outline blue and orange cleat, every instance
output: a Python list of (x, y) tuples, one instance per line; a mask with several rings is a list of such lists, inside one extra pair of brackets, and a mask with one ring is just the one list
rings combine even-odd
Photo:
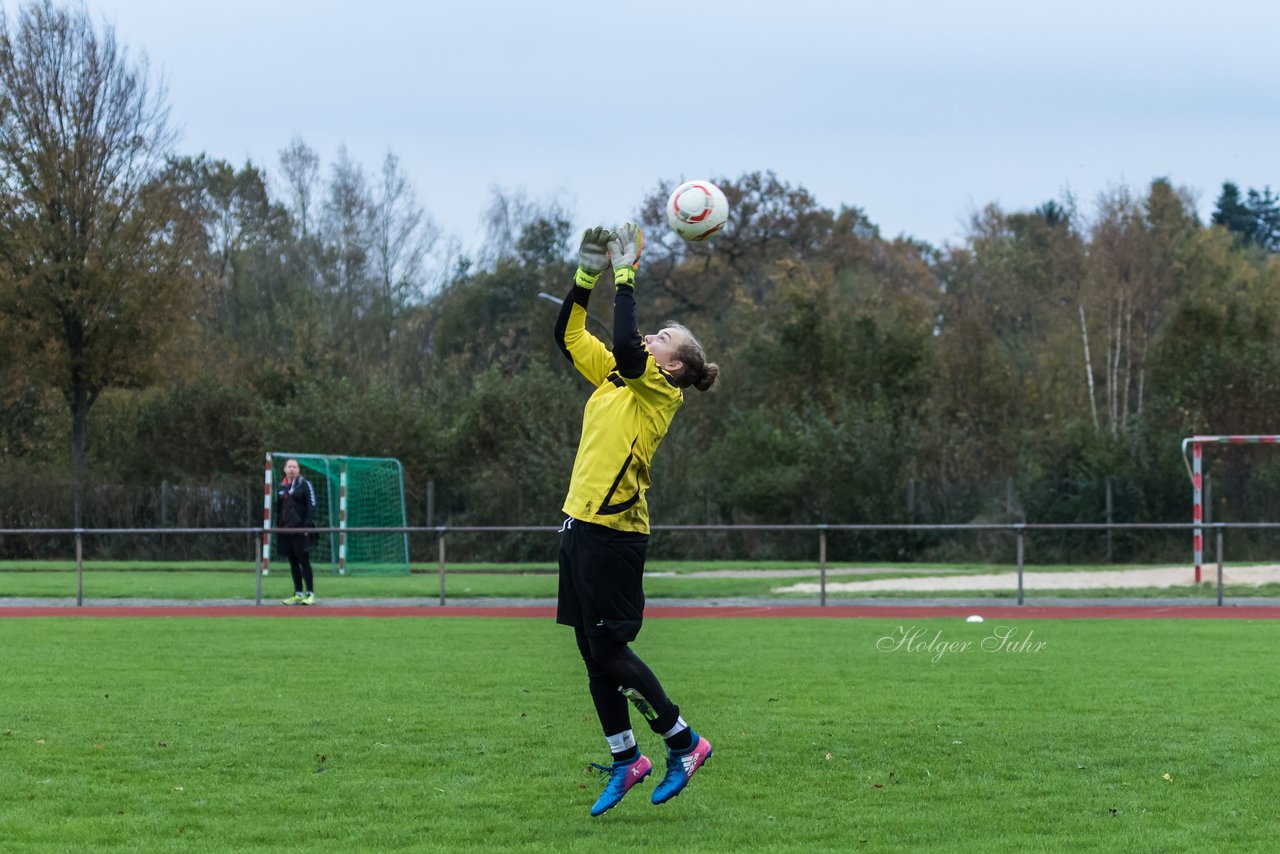
[(592, 768), (609, 775), (604, 791), (592, 807), (590, 815), (594, 817), (602, 814), (618, 804), (630, 789), (652, 773), (652, 762), (641, 753), (637, 758), (629, 762), (615, 762), (608, 766), (595, 763), (591, 763)]
[(664, 777), (655, 788), (651, 800), (655, 805), (664, 803), (682, 792), (694, 774), (712, 754), (712, 747), (709, 741), (693, 733), (694, 742), (688, 750), (678, 754), (668, 751), (667, 770)]

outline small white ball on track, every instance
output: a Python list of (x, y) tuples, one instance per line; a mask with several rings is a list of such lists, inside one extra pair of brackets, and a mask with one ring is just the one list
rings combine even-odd
[(674, 190), (667, 201), (666, 212), (669, 227), (684, 240), (692, 242), (701, 242), (712, 238), (720, 233), (729, 216), (729, 204), (722, 190), (714, 184), (705, 180), (691, 180), (683, 183)]
[(984, 621), (983, 617), (979, 615), (971, 615), (966, 618), (966, 622), (971, 623), (980, 623)]

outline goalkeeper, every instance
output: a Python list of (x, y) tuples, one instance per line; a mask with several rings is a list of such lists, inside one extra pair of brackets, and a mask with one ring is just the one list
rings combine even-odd
[[(642, 247), (642, 233), (629, 222), (615, 234), (597, 226), (583, 234), (575, 282), (559, 313), (554, 335), (566, 356), (595, 389), (585, 406), (581, 435), (564, 510), (567, 515), (560, 532), (558, 623), (573, 627), (588, 676), (588, 687), (612, 755), (611, 765), (592, 765), (608, 775), (604, 791), (590, 811), (594, 817), (615, 806), (632, 786), (652, 772), (652, 762), (639, 751), (630, 723), (628, 699), (667, 745), (667, 771), (652, 793), (652, 803), (661, 804), (680, 793), (712, 752), (711, 744), (690, 728), (651, 670), (629, 647), (641, 628), (644, 607), (643, 572), (650, 527), (646, 500), (652, 457), (683, 401), (685, 387), (707, 391), (717, 379), (718, 365), (708, 362), (698, 340), (684, 327), (674, 323), (641, 338), (636, 321), (635, 281)], [(586, 307), (600, 275), (611, 263), (615, 287), (612, 352), (585, 329)]]
[(294, 595), (283, 600), (283, 604), (310, 606), (316, 604), (313, 589), (313, 573), (310, 557), (313, 534), (295, 532), (315, 527), (316, 495), (314, 487), (301, 473), (297, 459), (288, 459), (285, 466), (285, 477), (276, 489), (274, 517), (277, 521), (276, 541), (279, 552), (288, 558), (295, 589)]

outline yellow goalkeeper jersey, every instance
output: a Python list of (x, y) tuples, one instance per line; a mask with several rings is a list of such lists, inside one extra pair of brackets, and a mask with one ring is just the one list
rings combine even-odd
[(572, 518), (624, 531), (650, 533), (646, 493), (650, 485), (650, 461), (683, 401), (683, 393), (671, 375), (659, 368), (634, 331), (634, 303), (630, 288), (625, 288), (626, 305), (615, 302), (615, 324), (621, 311), (632, 332), (614, 346), (632, 377), (624, 376), (619, 369), (619, 359), (585, 328), (587, 292), (575, 287), (563, 307), (556, 331), (559, 345), (580, 373), (597, 388), (585, 405), (581, 436), (563, 512)]

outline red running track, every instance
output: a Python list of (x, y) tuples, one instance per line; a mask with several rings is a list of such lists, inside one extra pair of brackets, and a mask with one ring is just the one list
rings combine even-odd
[[(976, 613), (987, 619), (1280, 619), (1280, 606), (990, 606), (859, 606), (667, 606), (646, 608), (645, 617), (650, 619), (675, 618), (961, 618)], [(277, 606), (192, 606), (28, 606), (0, 607), (0, 617), (263, 617), (295, 619), (369, 617), (381, 618), (400, 617), (434, 618), (449, 617), (516, 617), (554, 619), (554, 607), (346, 606), (291, 607)]]

